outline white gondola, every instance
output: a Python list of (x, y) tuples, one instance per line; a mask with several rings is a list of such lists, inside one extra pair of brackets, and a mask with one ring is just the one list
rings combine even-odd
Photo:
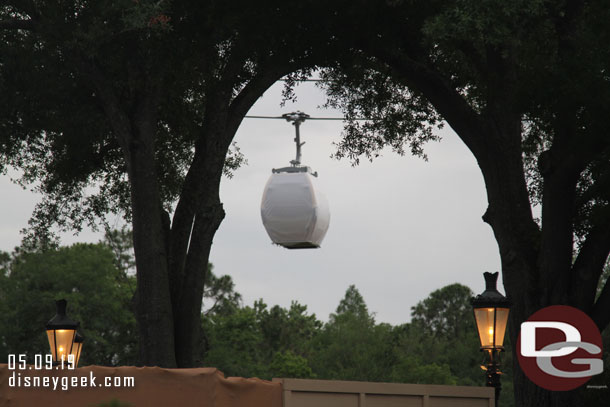
[(291, 162), (292, 166), (274, 170), (265, 187), (261, 203), (261, 215), (264, 226), (273, 243), (290, 249), (307, 248), (319, 248), (328, 230), (330, 219), (330, 212), (325, 196), (316, 186), (317, 173), (313, 173), (309, 167), (300, 165), (301, 154), (300, 149), (304, 143), (300, 143), (299, 126), (308, 116), (300, 112), (283, 115), (288, 121), (292, 121), (296, 128), (297, 158)]

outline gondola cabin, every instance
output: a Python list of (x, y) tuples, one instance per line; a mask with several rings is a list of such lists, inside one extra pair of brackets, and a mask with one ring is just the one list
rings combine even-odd
[(328, 204), (324, 195), (316, 186), (317, 176), (309, 167), (301, 165), (301, 148), (303, 144), (300, 140), (300, 125), (311, 116), (298, 111), (282, 115), (282, 118), (293, 124), (295, 128), (296, 158), (290, 161), (291, 166), (272, 170), (272, 174), (265, 187), (261, 204), (261, 215), (264, 226), (273, 243), (291, 249), (319, 248), (329, 227), (330, 215)]
[(326, 197), (316, 186), (317, 174), (312, 174), (310, 167), (289, 167), (278, 170), (274, 170), (265, 187), (261, 204), (261, 215), (264, 226), (273, 243), (290, 249), (319, 248), (328, 230), (330, 219), (330, 213)]

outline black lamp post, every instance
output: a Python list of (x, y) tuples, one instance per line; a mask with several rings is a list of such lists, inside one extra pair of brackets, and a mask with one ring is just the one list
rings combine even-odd
[(68, 355), (73, 353), (73, 346), (77, 329), (79, 325), (79, 322), (74, 321), (66, 315), (67, 300), (62, 299), (56, 301), (57, 313), (46, 325), (46, 330), (54, 363), (59, 364), (63, 361), (67, 362)]
[(483, 351), (488, 359), (487, 365), (482, 367), (486, 372), (487, 379), (486, 386), (495, 387), (495, 405), (497, 407), (501, 389), (500, 374), (501, 376), (499, 353), (504, 350), (503, 345), (511, 302), (497, 290), (497, 284), (498, 272), (493, 273), (485, 272), (484, 276), (486, 284), (486, 288), (484, 292), (472, 299), (472, 304), (473, 308), (481, 345), (481, 351)]

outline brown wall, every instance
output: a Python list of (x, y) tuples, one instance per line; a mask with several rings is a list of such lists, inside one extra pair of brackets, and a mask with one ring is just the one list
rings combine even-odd
[[(281, 384), (257, 379), (233, 378), (225, 378), (221, 372), (214, 368), (172, 369), (163, 369), (155, 367), (111, 367), (91, 366), (70, 370), (37, 370), (32, 366), (26, 366), (24, 370), (11, 369), (5, 364), (0, 364), (0, 407), (92, 407), (116, 399), (132, 407), (282, 407)], [(11, 386), (12, 376), (21, 378), (48, 377), (60, 380), (65, 377), (87, 378), (92, 376), (96, 378), (96, 387), (70, 387), (67, 391), (50, 387), (28, 387), (16, 385)], [(134, 387), (102, 387), (106, 377), (115, 378), (134, 377)]]
[[(223, 374), (214, 368), (176, 369), (89, 366), (72, 371), (36, 370), (27, 365), (24, 370), (8, 369), (7, 365), (0, 364), (0, 407), (86, 407), (116, 399), (135, 407), (309, 407), (493, 407), (493, 388), (358, 382), (291, 379), (274, 379), (273, 383), (257, 379), (225, 378)], [(71, 388), (66, 391), (51, 388), (11, 387), (12, 376), (26, 377), (86, 377), (95, 376), (99, 380), (96, 388)], [(100, 386), (105, 377), (133, 377), (135, 386), (131, 388), (105, 388)]]
[(452, 407), (494, 407), (494, 388), (478, 387), (403, 384), (342, 381), (309, 380), (299, 379), (289, 379), (281, 378), (272, 380), (283, 384), (283, 407), (290, 407)]

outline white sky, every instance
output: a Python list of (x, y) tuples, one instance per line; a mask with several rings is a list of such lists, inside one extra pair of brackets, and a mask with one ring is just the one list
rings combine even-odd
[[(372, 163), (365, 160), (356, 168), (347, 160), (339, 161), (329, 158), (335, 149), (331, 142), (340, 140), (342, 125), (341, 121), (307, 121), (301, 127), (301, 137), (304, 142), (302, 163), (319, 172), (318, 183), (328, 198), (331, 214), (329, 230), (320, 250), (288, 250), (271, 244), (260, 219), (260, 202), (264, 186), (273, 168), (286, 167), (295, 154), (293, 126), (284, 120), (244, 119), (235, 139), (249, 164), (237, 170), (233, 179), (224, 179), (220, 190), (226, 216), (215, 238), (210, 259), (217, 274), (230, 274), (248, 306), (261, 297), (269, 305), (289, 306), (292, 299), (298, 301), (324, 321), (334, 310), (350, 284), (355, 284), (378, 321), (399, 324), (410, 320), (410, 308), (434, 290), (455, 282), (467, 285), (477, 294), (484, 290), (483, 272), (500, 270), (500, 261), (497, 246), (490, 227), (481, 220), (487, 204), (482, 176), (474, 158), (457, 136), (447, 127), (440, 132), (443, 141), (426, 145), (429, 162), (410, 156), (401, 157), (389, 151)], [(8, 175), (0, 177), (0, 250), (11, 251), (22, 240), (19, 231), (24, 227), (38, 197), (11, 183)], [(324, 95), (309, 81), (296, 88), (298, 102), (280, 106), (282, 83), (275, 85), (258, 102), (248, 114), (271, 116), (301, 110), (315, 117), (341, 117), (341, 112), (316, 108), (324, 102)], [(62, 243), (68, 244), (78, 241), (98, 242), (102, 235), (84, 231), (79, 236), (63, 235)]]

